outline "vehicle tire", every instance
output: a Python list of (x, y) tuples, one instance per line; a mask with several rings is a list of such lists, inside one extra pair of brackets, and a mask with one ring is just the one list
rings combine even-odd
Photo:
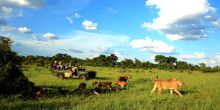
[(79, 79), (80, 78), (82, 80), (87, 80), (87, 79), (86, 75), (80, 75)]

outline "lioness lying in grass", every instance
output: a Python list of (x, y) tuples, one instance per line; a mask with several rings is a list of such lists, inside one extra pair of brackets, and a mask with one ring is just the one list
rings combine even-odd
[(118, 81), (127, 82), (132, 78), (131, 75), (126, 75), (124, 76), (120, 76), (118, 77)]
[(178, 87), (179, 86), (184, 87), (184, 83), (182, 81), (178, 80), (175, 78), (170, 79), (166, 80), (160, 80), (159, 81), (158, 76), (154, 77), (151, 78), (152, 82), (156, 83), (155, 84), (151, 92), (151, 95), (157, 88), (158, 90), (158, 91), (160, 94), (163, 89), (169, 89), (170, 91), (171, 96), (173, 93), (173, 91), (177, 93), (178, 95), (182, 97), (183, 95), (179, 92)]
[(119, 76), (118, 79), (115, 84), (120, 87), (123, 88), (128, 84), (129, 79), (133, 78), (130, 76), (132, 75), (126, 75), (124, 76)]

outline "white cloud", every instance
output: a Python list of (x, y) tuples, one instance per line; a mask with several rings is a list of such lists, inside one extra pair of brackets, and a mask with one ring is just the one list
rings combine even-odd
[(19, 27), (21, 28), (17, 28), (17, 30), (23, 33), (28, 34), (33, 32), (30, 31), (32, 30), (26, 27)]
[(82, 27), (83, 25), (84, 29), (89, 30), (96, 30), (98, 25), (98, 24), (88, 20), (84, 20), (82, 23)]
[(32, 8), (38, 8), (43, 6), (46, 2), (46, 0), (1, 0), (1, 4), (3, 5), (10, 6), (25, 7)]
[(22, 9), (26, 8), (30, 8), (35, 9), (39, 8), (46, 4), (46, 1), (48, 0), (0, 0), (0, 18), (10, 18), (19, 16), (21, 17), (23, 16), (23, 12)]
[(220, 65), (220, 53), (217, 53), (217, 54), (209, 58), (206, 62), (206, 64), (213, 67), (218, 65), (219, 67)]
[(211, 7), (210, 3), (206, 0), (147, 0), (145, 5), (158, 9), (158, 17), (151, 23), (144, 22), (141, 27), (146, 27), (150, 29), (155, 30), (167, 36), (168, 39), (173, 40), (195, 40), (207, 38), (207, 34), (209, 33), (209, 30), (213, 30), (219, 26), (219, 21), (217, 17), (216, 9), (212, 7)]
[(0, 13), (7, 14), (11, 14), (13, 11), (13, 9), (9, 7), (4, 6), (0, 8)]
[(120, 52), (116, 51), (111, 54), (113, 54), (117, 56), (118, 58), (122, 57), (122, 54)]
[(1, 26), (0, 29), (0, 31), (13, 31), (17, 29), (14, 27), (5, 26)]
[(71, 25), (73, 23), (72, 18), (67, 16), (66, 18)]
[(76, 18), (80, 18), (80, 15), (78, 13), (74, 13), (74, 17), (73, 15), (69, 16), (66, 16), (66, 18), (71, 25), (73, 23), (73, 19)]
[[(177, 40), (184, 39), (184, 36), (177, 34), (167, 34), (166, 37), (170, 40), (172, 41)], [(200, 37), (199, 35), (198, 37)]]
[(212, 23), (213, 27), (217, 28), (216, 27), (218, 28), (220, 25), (220, 21), (219, 20), (217, 21), (213, 21)]
[(2, 6), (0, 4), (0, 18), (6, 18), (4, 19), (16, 17), (21, 15), (22, 14), (24, 13), (20, 13), (22, 12), (17, 8)]
[(52, 39), (57, 37), (55, 34), (51, 33), (47, 33), (43, 35), (43, 37), (48, 39)]
[(142, 51), (148, 52), (159, 53), (175, 53), (176, 51), (175, 52), (175, 47), (167, 44), (162, 41), (157, 40), (153, 40), (148, 37), (145, 38), (147, 39), (138, 39), (134, 40), (129, 44), (134, 48), (136, 48), (141, 50)]
[(195, 59), (199, 60), (197, 59), (203, 59), (207, 58), (206, 54), (203, 52), (196, 52), (192, 55), (180, 55), (179, 57), (184, 60), (197, 60)]
[(120, 52), (116, 51), (111, 54), (113, 54), (117, 56), (118, 57), (118, 61), (121, 61), (127, 57), (127, 56)]
[(141, 25), (142, 28), (146, 28), (150, 30), (150, 28), (147, 28), (151, 25), (149, 23), (145, 22), (142, 24)]
[(74, 13), (74, 15), (76, 18), (80, 18), (80, 15), (78, 13)]
[(157, 55), (153, 55), (149, 57), (148, 61), (153, 62), (151, 63), (156, 63), (155, 60), (155, 56)]
[(95, 52), (94, 53), (107, 55), (111, 54), (115, 51), (110, 48), (105, 47), (103, 46), (104, 47), (99, 47), (95, 49), (91, 50), (91, 52)]

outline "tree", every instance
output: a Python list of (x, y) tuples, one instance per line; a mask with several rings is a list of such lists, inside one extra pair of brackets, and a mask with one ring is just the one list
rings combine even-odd
[(28, 81), (28, 80), (19, 69), (21, 60), (20, 59), (20, 58), (16, 53), (11, 50), (11, 46), (12, 42), (9, 38), (1, 36), (0, 37), (0, 94), (15, 94), (25, 92), (25, 94), (30, 96), (34, 96), (34, 92), (33, 94), (30, 90), (33, 90), (30, 88), (34, 88), (34, 83)]
[(107, 56), (106, 61), (108, 66), (112, 66), (110, 67), (116, 66), (118, 59), (118, 57), (114, 54), (109, 55), (111, 56)]
[(36, 57), (32, 55), (28, 55), (30, 56), (26, 56), (26, 60), (24, 62), (27, 64), (32, 64), (36, 63)]
[(156, 55), (155, 58), (155, 62), (159, 62), (158, 63), (159, 68), (164, 69), (174, 69), (175, 68), (174, 64), (178, 61), (177, 60), (176, 58), (171, 56), (167, 57), (166, 57), (162, 55)]
[(134, 64), (133, 65), (133, 60), (129, 59), (123, 59), (125, 60), (121, 61), (121, 66), (124, 68), (132, 68)]
[(68, 60), (71, 59), (71, 56), (67, 54), (59, 53), (58, 53), (52, 57), (54, 61), (55, 60), (62, 60), (60, 61), (64, 60)]
[(142, 65), (144, 69), (152, 69), (154, 66), (154, 64), (148, 61), (147, 62), (143, 62)]
[(136, 68), (141, 68), (142, 66), (142, 62), (139, 60), (135, 58), (134, 64)]
[(93, 64), (96, 66), (107, 66), (106, 58), (108, 58), (104, 55), (100, 55), (97, 57), (93, 58)]
[(165, 57), (166, 59), (166, 64), (170, 65), (174, 65), (177, 61), (177, 58), (170, 56), (169, 57)]
[(178, 61), (176, 64), (177, 69), (181, 70), (185, 70), (188, 69), (188, 65), (189, 66), (187, 62), (182, 61)]
[(199, 63), (199, 66), (202, 67), (206, 67), (206, 64), (204, 63)]
[(161, 55), (156, 55), (155, 58), (155, 62), (159, 62), (157, 63), (162, 64), (165, 62), (165, 56)]
[(199, 65), (192, 65), (192, 67), (191, 67), (193, 71), (199, 71), (200, 69)]

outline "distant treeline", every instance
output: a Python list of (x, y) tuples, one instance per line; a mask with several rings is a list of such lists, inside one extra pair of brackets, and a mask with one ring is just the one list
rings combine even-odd
[(162, 55), (156, 55), (155, 58), (155, 62), (157, 62), (157, 64), (152, 63), (148, 61), (141, 61), (137, 59), (131, 60), (133, 59), (125, 59), (121, 61), (118, 61), (118, 57), (117, 56), (113, 54), (109, 55), (101, 55), (97, 57), (90, 59), (82, 59), (71, 57), (71, 56), (67, 54), (57, 53), (57, 54), (51, 57), (39, 56), (31, 56), (33, 55), (25, 56), (21, 56), (21, 57), (23, 64), (36, 64), (39, 66), (46, 66), (48, 67), (52, 65), (54, 61), (62, 61), (63, 64), (70, 64), (77, 66), (81, 65), (86, 66), (99, 66), (116, 67), (125, 68), (123, 69), (130, 68), (135, 68), (152, 69), (156, 68), (159, 69), (171, 71), (179, 70), (180, 71), (201, 71), (205, 73), (210, 72), (216, 72), (220, 71), (220, 66), (210, 67), (203, 63), (200, 63), (195, 65), (188, 63), (184, 61), (178, 61), (177, 58), (171, 56), (167, 57)]

